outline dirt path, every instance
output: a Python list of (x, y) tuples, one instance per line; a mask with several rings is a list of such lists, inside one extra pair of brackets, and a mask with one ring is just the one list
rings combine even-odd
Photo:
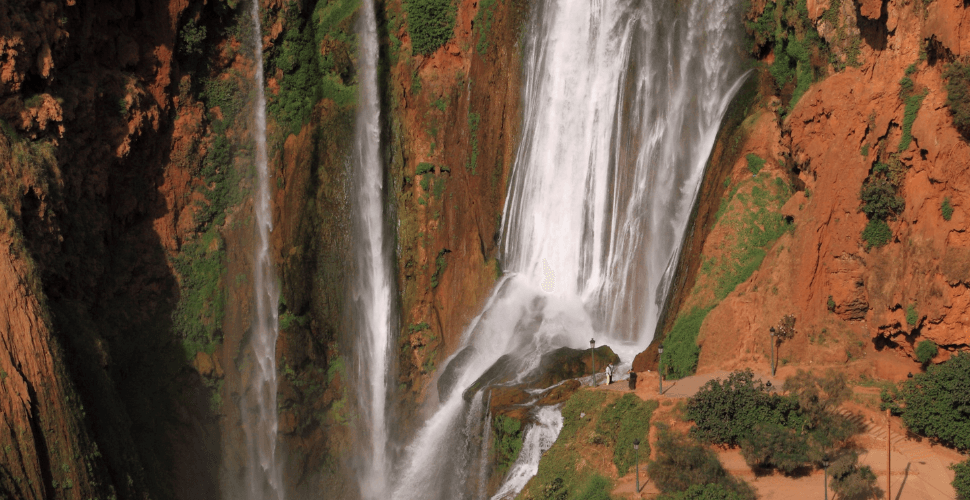
[[(956, 496), (951, 484), (955, 474), (948, 466), (966, 458), (955, 451), (932, 443), (915, 435), (908, 435), (900, 419), (893, 417), (891, 463), (892, 471), (891, 500), (952, 500)], [(749, 483), (762, 499), (813, 500), (824, 498), (823, 471), (814, 471), (806, 476), (788, 477), (778, 473), (758, 477), (747, 465), (737, 449), (716, 450), (719, 458), (727, 471)], [(659, 400), (661, 405), (653, 416), (653, 421), (666, 423), (676, 430), (686, 431), (690, 426), (675, 415), (676, 402), (692, 396), (711, 379), (727, 377), (728, 371), (718, 371), (688, 377), (675, 381), (664, 381), (663, 395), (658, 395), (658, 383), (656, 373), (648, 372), (639, 374), (636, 394), (644, 400)], [(856, 403), (847, 403), (841, 411), (847, 415), (852, 415), (866, 430), (855, 438), (856, 445), (860, 447), (860, 463), (871, 467), (877, 478), (877, 484), (884, 492), (886, 488), (887, 458), (886, 417), (875, 410)], [(618, 479), (612, 495), (623, 498), (654, 498), (660, 493), (646, 475), (646, 456), (640, 463), (640, 493), (636, 493), (636, 478), (633, 472)], [(601, 386), (597, 390), (629, 391), (627, 381), (623, 380), (607, 386)], [(769, 382), (777, 390), (781, 388), (784, 378), (773, 378), (756, 372), (756, 378)], [(655, 429), (652, 425), (649, 438), (652, 452), (657, 438)], [(857, 393), (871, 395), (873, 390), (868, 388), (855, 388)], [(830, 499), (835, 494), (829, 490)]]

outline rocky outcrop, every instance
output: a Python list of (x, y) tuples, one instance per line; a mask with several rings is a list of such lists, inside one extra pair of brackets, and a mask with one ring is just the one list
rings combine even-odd
[[(787, 183), (796, 191), (779, 211), (792, 222), (795, 230), (783, 235), (769, 247), (758, 269), (710, 309), (699, 331), (700, 370), (738, 368), (764, 362), (769, 354), (768, 329), (789, 313), (797, 318), (795, 338), (782, 344), (781, 359), (797, 363), (843, 363), (858, 359), (873, 349), (892, 348), (911, 358), (916, 343), (928, 339), (950, 350), (970, 347), (966, 326), (970, 295), (965, 280), (967, 181), (970, 148), (952, 124), (942, 73), (948, 63), (966, 50), (961, 32), (967, 10), (962, 2), (937, 1), (926, 7), (889, 0), (885, 2), (842, 2), (838, 16), (823, 15), (827, 8), (819, 3), (813, 21), (834, 51), (856, 56), (858, 64), (823, 68), (828, 76), (813, 84), (788, 112), (771, 103), (771, 87), (762, 86), (761, 102), (750, 119), (756, 122), (740, 144), (742, 154), (752, 153), (768, 159), (764, 172)], [(904, 201), (904, 208), (887, 222), (893, 236), (885, 246), (869, 246), (861, 236), (868, 223), (860, 197), (864, 182), (887, 170), (900, 177), (897, 193)], [(711, 220), (694, 268), (725, 254), (720, 233), (733, 230), (724, 224)], [(711, 302), (702, 298), (709, 291), (702, 271), (679, 300), (680, 315)], [(750, 174), (743, 158), (737, 158), (730, 183)], [(850, 54), (852, 28), (859, 30), (858, 54)], [(924, 92), (924, 100), (908, 107), (906, 98)], [(945, 199), (954, 209), (948, 221), (941, 213)], [(846, 5), (854, 7), (861, 17), (842, 15)], [(903, 89), (904, 76), (912, 80), (911, 91)], [(907, 145), (903, 137), (910, 127), (912, 139)], [(822, 29), (837, 18), (836, 29)]]

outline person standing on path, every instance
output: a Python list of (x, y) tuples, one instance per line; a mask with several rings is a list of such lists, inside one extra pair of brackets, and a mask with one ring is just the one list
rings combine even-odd
[(612, 384), (613, 380), (613, 373), (614, 369), (612, 363), (611, 363), (606, 366), (607, 385)]
[(629, 377), (629, 388), (630, 390), (634, 390), (636, 389), (637, 377), (637, 373), (635, 372), (631, 369), (629, 372), (630, 376)]

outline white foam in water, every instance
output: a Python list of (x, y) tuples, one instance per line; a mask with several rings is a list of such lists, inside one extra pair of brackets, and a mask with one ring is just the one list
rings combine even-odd
[(507, 475), (504, 483), (497, 493), (493, 496), (491, 500), (504, 500), (513, 499), (525, 486), (530, 479), (537, 474), (539, 462), (543, 453), (552, 447), (563, 426), (563, 418), (558, 406), (548, 406), (539, 408), (536, 417), (536, 423), (526, 428), (522, 448), (518, 457)]
[[(535, 5), (524, 46), (523, 133), (514, 163), (503, 217), (501, 250), (506, 272), (484, 309), (464, 333), (459, 351), (447, 363), (461, 363), (449, 375), (455, 386), (411, 443), (396, 470), (393, 499), (430, 499), (481, 498), (482, 477), (473, 477), (484, 436), (469, 431), (469, 419), (479, 395), (466, 402), (462, 393), (505, 354), (511, 355), (508, 365), (520, 378), (539, 364), (542, 355), (562, 346), (587, 350), (591, 336), (598, 345), (608, 344), (622, 357), (621, 371), (651, 341), (679, 248), (716, 134), (727, 105), (741, 84), (736, 36), (728, 27), (737, 24), (736, 0), (690, 0), (679, 2), (628, 0), (593, 2), (586, 0), (542, 0)], [(515, 492), (535, 471), (524, 464), (499, 491)], [(542, 424), (541, 418), (528, 432), (545, 443), (555, 439), (560, 427)], [(522, 462), (531, 464), (536, 455), (528, 455)]]
[(257, 189), (254, 207), (257, 242), (255, 250), (254, 287), (255, 313), (250, 344), (255, 364), (250, 381), (239, 403), (246, 437), (248, 460), (243, 473), (248, 487), (244, 490), (247, 500), (283, 500), (284, 494), (278, 448), (277, 381), (275, 358), (278, 332), (278, 307), (279, 297), (270, 250), (270, 234), (272, 230), (271, 198), (266, 143), (266, 108), (263, 75), (262, 38), (258, 1), (253, 1), (251, 11), (254, 27), (255, 53), (255, 85), (256, 89), (254, 135), (256, 150)]

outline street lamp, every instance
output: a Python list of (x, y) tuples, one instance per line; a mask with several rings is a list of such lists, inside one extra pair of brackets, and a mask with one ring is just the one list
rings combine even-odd
[(662, 358), (663, 348), (661, 345), (658, 349), (658, 383), (659, 381), (658, 387), (659, 387), (658, 391), (659, 396), (663, 394), (662, 387)]
[(825, 493), (825, 500), (828, 500), (827, 489), (827, 467), (829, 466), (829, 462), (827, 457), (822, 459), (823, 473), (823, 485)]
[(775, 375), (775, 366), (774, 355), (775, 341), (776, 331), (774, 327), (770, 327), (771, 343), (771, 369), (772, 377), (776, 376)]
[(638, 494), (640, 490), (639, 479), (639, 474), (638, 451), (638, 447), (640, 442), (639, 439), (634, 439), (633, 444), (635, 452), (636, 468), (636, 490)]
[(593, 372), (592, 384), (595, 388), (596, 384), (596, 376), (595, 353), (595, 341), (592, 337), (589, 342), (590, 342), (591, 355)]

